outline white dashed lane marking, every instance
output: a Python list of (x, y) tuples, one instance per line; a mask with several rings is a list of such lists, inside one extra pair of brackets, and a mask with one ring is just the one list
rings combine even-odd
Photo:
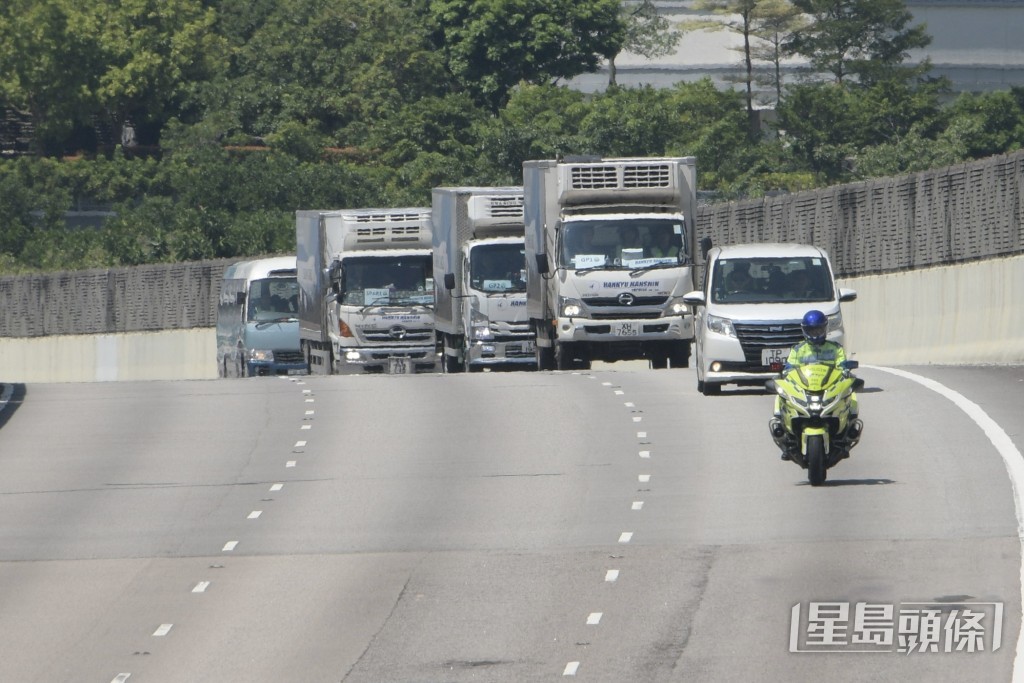
[(639, 511), (643, 508), (644, 502), (642, 501), (634, 501), (632, 504), (631, 509), (635, 511)]
[(204, 593), (210, 585), (210, 581), (202, 581), (197, 584), (191, 591), (193, 593)]
[(283, 484), (279, 483), (276, 483), (271, 486), (269, 490), (270, 492), (274, 492), (281, 491), (283, 488)]
[(251, 512), (250, 512), (247, 518), (248, 519), (257, 519), (261, 516), (262, 512), (261, 510), (255, 510)]
[(295, 460), (291, 460), (286, 462), (286, 468), (293, 468), (297, 465)]
[(633, 534), (632, 532), (624, 532), (620, 534), (618, 542), (623, 544), (628, 543), (631, 541)]
[(599, 612), (594, 612), (589, 615), (587, 619), (587, 625), (597, 625), (600, 623), (603, 613)]
[(238, 545), (238, 541), (229, 541), (223, 546), (222, 551), (227, 552), (233, 551)]
[(579, 668), (580, 662), (574, 661), (567, 664), (563, 672), (563, 676), (575, 676)]
[(615, 582), (619, 577), (620, 571), (616, 569), (612, 569), (607, 571), (605, 577), (605, 582)]
[(156, 637), (162, 637), (167, 635), (171, 630), (173, 626), (172, 624), (161, 624), (158, 628), (152, 635)]

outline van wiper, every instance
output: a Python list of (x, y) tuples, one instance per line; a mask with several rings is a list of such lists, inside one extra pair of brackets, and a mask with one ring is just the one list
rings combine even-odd
[(272, 324), (287, 322), (297, 321), (297, 317), (293, 314), (288, 316), (256, 321), (256, 327), (259, 328), (265, 327)]

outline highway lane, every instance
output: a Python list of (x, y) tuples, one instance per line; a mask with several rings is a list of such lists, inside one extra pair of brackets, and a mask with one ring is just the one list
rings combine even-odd
[[(1020, 546), (1007, 472), (983, 434), (950, 402), (905, 379), (870, 370), (861, 408), (868, 430), (852, 458), (830, 472), (831, 486), (809, 488), (799, 467), (779, 461), (765, 428), (772, 398), (749, 390), (702, 398), (689, 371), (650, 372), (617, 363), (586, 373), (488, 373), (483, 375), (229, 380), (202, 382), (30, 386), (0, 433), (0, 681), (109, 681), (124, 673), (148, 681), (530, 681), (565, 677), (596, 681), (959, 679), (1009, 680), (1020, 617)], [(941, 599), (1005, 604), (1001, 649), (995, 653), (790, 653), (791, 607), (817, 601), (903, 604)], [(967, 389), (1008, 420), (1021, 413), (1011, 374), (923, 368)], [(1007, 425), (1020, 443), (1019, 423)]]

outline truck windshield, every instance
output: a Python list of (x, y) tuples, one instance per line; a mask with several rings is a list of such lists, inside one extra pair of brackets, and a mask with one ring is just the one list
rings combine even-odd
[(263, 322), (281, 320), (287, 320), (296, 318), (298, 307), (298, 285), (295, 277), (275, 277), (255, 280), (250, 282), (247, 301), (247, 322)]
[(750, 258), (720, 259), (715, 262), (711, 275), (711, 301), (718, 303), (771, 303), (831, 301), (834, 297), (834, 287), (831, 272), (825, 260), (819, 257), (781, 257), (777, 258)]
[(508, 243), (506, 244), (483, 244), (473, 247), (470, 252), (470, 287), (476, 290), (488, 293), (526, 292), (525, 259), (525, 248), (522, 244)]
[(627, 268), (672, 267), (684, 263), (687, 255), (684, 246), (684, 226), (680, 220), (667, 218), (634, 218), (611, 220), (586, 220), (568, 221), (563, 224), (561, 234), (561, 266), (578, 270), (600, 268)]
[(405, 305), (414, 304), (433, 305), (434, 298), (431, 257), (425, 255), (351, 257), (343, 259), (340, 273), (341, 295), (340, 300), (343, 305), (367, 306), (374, 305)]

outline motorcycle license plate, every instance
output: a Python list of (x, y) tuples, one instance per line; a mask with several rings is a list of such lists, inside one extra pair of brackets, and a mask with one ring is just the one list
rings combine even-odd
[(616, 335), (628, 337), (633, 336), (639, 336), (639, 326), (637, 323), (629, 322), (624, 322), (620, 323), (616, 323), (614, 330)]
[(763, 366), (770, 367), (773, 365), (780, 365), (784, 364), (790, 352), (790, 348), (764, 348), (761, 353), (761, 362)]

